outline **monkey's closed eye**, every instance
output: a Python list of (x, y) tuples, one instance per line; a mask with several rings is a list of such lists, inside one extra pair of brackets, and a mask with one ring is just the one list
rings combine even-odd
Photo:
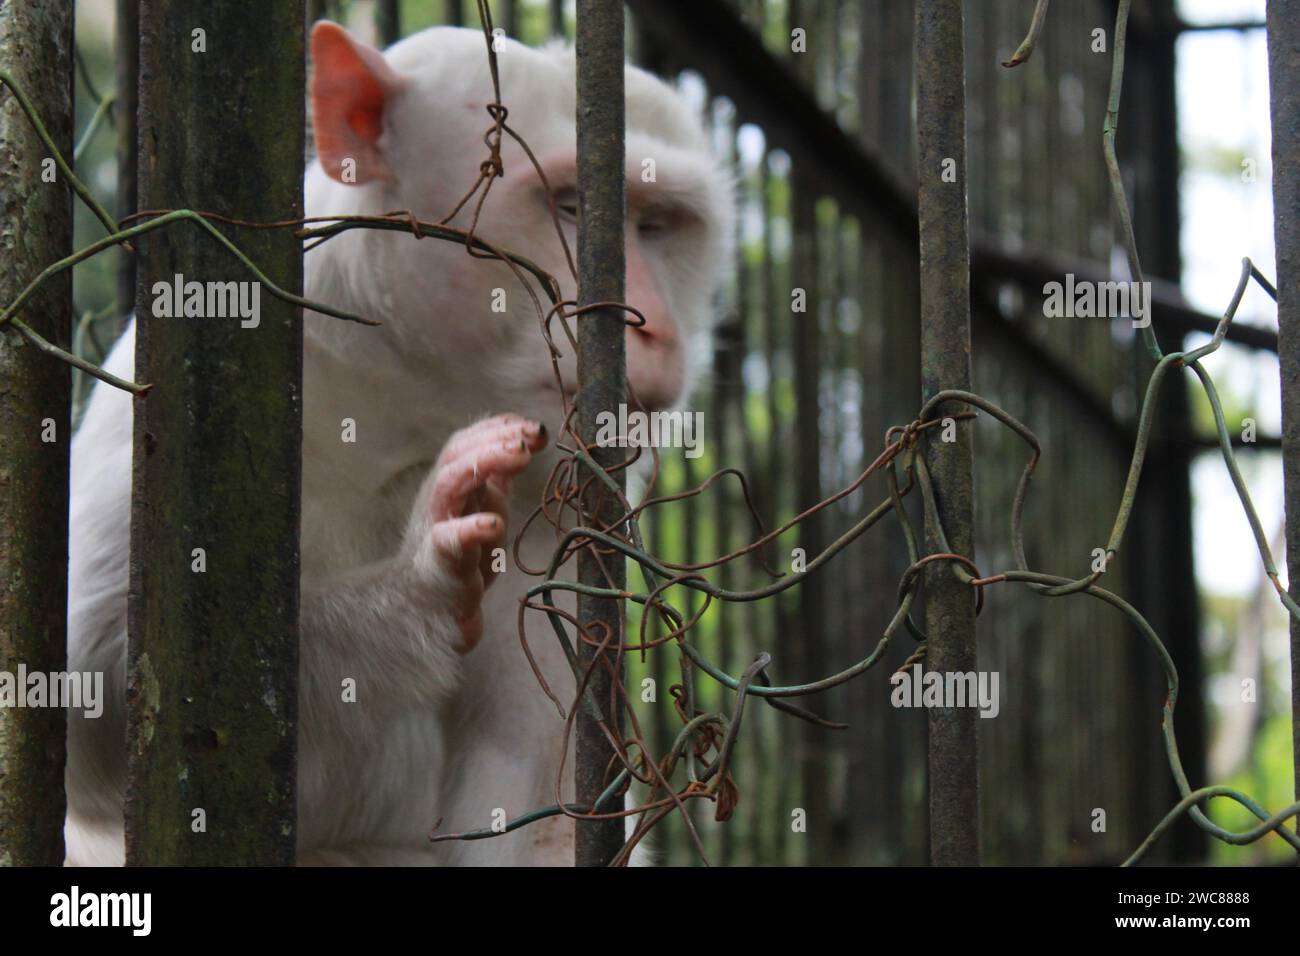
[(671, 225), (668, 216), (649, 214), (641, 218), (637, 224), (639, 235), (650, 237), (660, 236), (668, 231)]
[(563, 219), (573, 222), (577, 220), (577, 199), (576, 190), (571, 187), (564, 187), (554, 191), (552, 197), (556, 210)]

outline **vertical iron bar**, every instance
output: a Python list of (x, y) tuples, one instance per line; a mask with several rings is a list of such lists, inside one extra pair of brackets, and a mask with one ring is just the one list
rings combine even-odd
[[(1280, 377), (1282, 387), (1283, 447), (1288, 578), (1290, 595), (1300, 601), (1300, 166), (1296, 160), (1300, 150), (1300, 2), (1296, 0), (1268, 0), (1267, 17), (1272, 124), (1272, 145), (1278, 302)], [(1293, 753), (1297, 799), (1300, 799), (1300, 622), (1290, 619), (1292, 688)]]
[[(885, 807), (900, 791), (904, 774), (888, 769), (891, 755), (898, 753), (902, 742), (890, 722), (898, 722), (898, 714), (880, 694), (849, 694), (851, 759), (847, 795), (851, 806), (874, 806), (877, 811), (862, 818), (853, 835), (853, 862), (865, 866), (886, 860), (904, 825), (902, 811), (892, 812)], [(861, 215), (856, 295), (861, 307), (860, 351), (856, 359), (862, 375), (861, 410), (861, 435), (865, 460), (871, 460), (879, 451), (887, 422), (892, 424), (890, 398), (914, 393), (896, 391), (886, 379), (890, 369), (903, 366), (897, 355), (887, 355), (884, 324), (888, 318), (897, 314), (884, 307), (897, 270), (884, 268), (884, 229), (874, 216)], [(858, 34), (856, 128), (862, 141), (878, 151), (887, 118), (881, 87), (886, 72), (912, 72), (900, 49), (888, 62), (880, 53), (887, 47), (887, 4), (861, 6)], [(867, 608), (885, 608), (891, 600), (886, 543), (883, 538), (875, 547), (864, 549), (860, 596)], [(869, 634), (879, 635), (881, 614), (873, 613), (862, 624)]]
[(375, 18), (377, 33), (382, 46), (386, 47), (398, 41), (402, 36), (400, 0), (377, 0), (375, 12)]
[[(765, 526), (771, 528), (778, 526), (786, 504), (784, 492), (793, 484), (788, 482), (782, 452), (788, 441), (777, 385), (778, 377), (786, 374), (784, 357), (788, 340), (781, 316), (788, 307), (788, 298), (777, 290), (790, 287), (789, 252), (785, 251), (778, 262), (777, 244), (773, 234), (777, 221), (790, 218), (788, 179), (775, 173), (773, 153), (766, 151), (760, 164), (760, 185), (763, 208), (763, 295), (762, 340), (768, 376), (765, 411), (770, 425), (765, 461), (770, 491), (766, 501)], [(784, 864), (789, 862), (787, 834), (791, 830), (788, 820), (797, 796), (797, 787), (792, 774), (778, 772), (770, 775), (772, 796), (779, 812), (771, 833), (772, 861)], [(779, 637), (789, 633), (787, 607), (779, 595), (766, 607), (764, 635), (772, 647)], [(793, 751), (792, 737), (799, 732), (788, 720), (776, 723), (771, 757), (777, 762)], [(774, 562), (783, 562), (782, 550), (789, 543), (778, 541), (772, 552)]]
[[(924, 399), (943, 389), (971, 388), (969, 249), (966, 204), (965, 97), (962, 0), (919, 0), (916, 8), (917, 120), (918, 125), (922, 372)], [(929, 710), (930, 754), (931, 863), (935, 865), (978, 865), (979, 859), (978, 784), (976, 709), (936, 707)], [(941, 673), (976, 671), (974, 604), (971, 589), (959, 581), (950, 562), (932, 562), (925, 572), (925, 614), (928, 648), (925, 669)], [(947, 444), (932, 436), (924, 440), (925, 460), (932, 476), (940, 521), (951, 551), (973, 557), (972, 426), (966, 422), (956, 429), (956, 440)], [(940, 550), (937, 528), (927, 519), (925, 532), (927, 553)], [(955, 172), (955, 181), (945, 181), (945, 167)]]
[[(579, 305), (623, 300), (625, 271), (624, 16), (623, 5), (602, 0), (578, 0), (576, 33), (578, 242)], [(616, 411), (626, 401), (625, 316), (620, 309), (604, 308), (578, 317), (578, 415), (581, 440), (594, 447), (598, 414)], [(577, 803), (591, 805), (605, 788), (613, 754), (600, 723), (580, 708), (576, 718), (575, 782)], [(625, 843), (623, 819), (577, 824), (574, 859), (578, 866), (607, 865)], [(578, 618), (594, 637), (602, 640), (607, 630), (613, 643), (622, 637), (622, 602), (579, 595)], [(599, 560), (587, 549), (579, 554), (579, 581), (590, 586), (624, 588), (626, 575), (623, 558), (616, 554)], [(591, 480), (583, 504), (590, 525), (609, 526), (622, 514), (620, 504), (599, 481)], [(589, 684), (609, 729), (621, 738), (622, 712), (609, 706), (613, 676), (608, 669), (598, 664)], [(606, 470), (625, 458), (624, 449), (592, 447), (593, 459)], [(584, 666), (590, 663), (595, 649), (581, 643), (578, 657)], [(623, 469), (613, 474), (621, 489), (626, 484)], [(620, 658), (609, 652), (610, 663)]]
[[(717, 347), (714, 353), (715, 386), (712, 390), (713, 449), (718, 461), (731, 462), (738, 459), (738, 434), (732, 428), (733, 409), (743, 422), (743, 390), (740, 363), (743, 358), (743, 274), (737, 261), (733, 266), (735, 277), (724, 322), (717, 330)], [(720, 601), (715, 618), (718, 643), (715, 660), (728, 672), (743, 670), (745, 663), (736, 664), (739, 657), (751, 661), (756, 652), (749, 646), (738, 646), (742, 631), (736, 626), (743, 610)], [(746, 527), (742, 510), (732, 495), (718, 495), (706, 516), (714, 531), (713, 553), (724, 554), (747, 543), (734, 541), (733, 531)], [(723, 866), (735, 865), (738, 819), (719, 827), (719, 844), (716, 856), (710, 858)], [(729, 169), (739, 169), (735, 146), (735, 129), (729, 117), (725, 121), (728, 154), (725, 160)], [(734, 589), (734, 568), (729, 562), (718, 569), (719, 586)], [(738, 782), (746, 780), (743, 769), (737, 774)]]
[[(794, 451), (796, 458), (794, 470), (798, 512), (814, 506), (822, 496), (820, 395), (822, 360), (820, 319), (823, 291), (821, 280), (815, 200), (815, 184), (804, 168), (796, 164), (792, 171), (792, 287), (804, 289), (806, 312), (791, 314), (797, 420)], [(826, 770), (825, 729), (811, 724), (800, 724), (799, 758), (800, 804), (806, 814), (806, 863), (822, 863), (829, 848), (830, 808)], [(814, 680), (826, 671), (826, 570), (805, 577), (798, 589), (798, 620), (794, 632), (796, 653), (791, 654), (802, 680)], [(809, 562), (821, 552), (825, 543), (825, 524), (821, 511), (809, 516), (801, 525), (792, 546), (802, 549)], [(812, 695), (806, 705), (824, 710), (823, 695)]]
[[(69, 451), (71, 442), (70, 371), (66, 365), (38, 351), (12, 328), (0, 330), (0, 541), (0, 671), (54, 674), (66, 670), (66, 627)], [(57, 866), (63, 863), (64, 781), (66, 717), (63, 707), (0, 708), (0, 866)], [(43, 175), (51, 159), (12, 93), (0, 86), (0, 207), (7, 219), (0, 231), (0, 304), (12, 301), (39, 270), (72, 252), (72, 195), (61, 174), (51, 183)], [(0, 0), (0, 66), (23, 88), (61, 153), (71, 161), (73, 142), (73, 6), (63, 0)], [(46, 285), (20, 317), (46, 339), (66, 349), (71, 341), (72, 291), (70, 272)], [(12, 222), (9, 214), (21, 214), (22, 223)]]
[[(1188, 377), (1172, 378), (1160, 392), (1157, 417), (1164, 435), (1154, 435), (1147, 452), (1147, 470), (1138, 493), (1140, 519), (1133, 530), (1148, 537), (1153, 594), (1151, 623), (1166, 639), (1167, 648), (1177, 663), (1182, 691), (1173, 724), (1183, 750), (1184, 770), (1191, 780), (1206, 780), (1206, 694), (1192, 524), (1187, 518), (1194, 506), (1190, 472), (1195, 459), (1189, 442), (1173, 437), (1191, 434), (1194, 422)], [(1128, 41), (1134, 53), (1125, 68), (1133, 98), (1128, 100), (1130, 115), (1151, 118), (1132, 125), (1118, 145), (1120, 160), (1133, 169), (1132, 209), (1135, 222), (1146, 225), (1136, 232), (1141, 261), (1149, 272), (1176, 282), (1181, 278), (1179, 177), (1166, 172), (1178, 168), (1179, 156), (1175, 80), (1177, 35), (1167, 32), (1142, 32)], [(1204, 859), (1209, 846), (1205, 832), (1185, 817), (1174, 827), (1159, 850), (1175, 863), (1191, 863)], [(1149, 798), (1169, 803), (1178, 796), (1166, 773)], [(1174, 18), (1174, 0), (1159, 0), (1146, 6), (1158, 20)], [(1166, 351), (1182, 350), (1182, 337), (1156, 331)], [(1150, 373), (1145, 354), (1141, 360), (1144, 377)], [(1152, 672), (1149, 656), (1143, 670)], [(1140, 807), (1147, 814), (1154, 808)]]
[[(128, 864), (290, 864), (294, 861), (299, 563), (302, 337), (301, 312), (260, 291), (259, 322), (247, 328), (241, 318), (154, 317), (155, 283), (249, 280), (226, 251), (195, 227), (154, 233), (139, 241), (136, 376), (156, 387), (136, 404), (128, 625), (128, 772), (126, 847)], [(145, 208), (196, 208), (256, 222), (301, 217), (305, 68), (304, 4), (266, 4), (256, 0), (147, 0), (140, 8), (139, 194)], [(302, 244), (287, 232), (226, 231), (277, 284), (301, 292)], [(201, 27), (207, 51), (194, 48)]]
[[(796, 287), (804, 290), (804, 313), (790, 313), (793, 352), (796, 413), (794, 477), (798, 512), (810, 507), (822, 499), (820, 390), (822, 349), (819, 321), (824, 289), (821, 282), (816, 207), (818, 184), (806, 165), (796, 159), (791, 172), (791, 278), (789, 296)], [(821, 864), (829, 847), (830, 803), (827, 790), (825, 730), (804, 723), (798, 727), (800, 806), (805, 812), (804, 861)], [(824, 572), (807, 577), (797, 589), (798, 619), (792, 662), (803, 680), (813, 680), (825, 671), (827, 634), (825, 613), (826, 577)], [(818, 53), (826, 47), (812, 39), (804, 52), (789, 54), (792, 71), (814, 97), (817, 89)], [(823, 514), (817, 511), (802, 523), (794, 543), (810, 560), (822, 551), (825, 536)], [(819, 13), (817, 4), (791, 0), (787, 8), (787, 30), (803, 29), (811, 37), (817, 37)], [(815, 695), (806, 703), (818, 709), (821, 695)]]
[[(137, 128), (136, 119), (138, 96), (139, 34), (139, 0), (117, 0), (115, 28), (115, 75), (116, 99), (113, 108), (116, 137), (117, 189), (117, 217), (122, 218), (137, 212)], [(134, 310), (136, 291), (136, 262), (134, 253), (118, 248), (118, 258), (116, 313), (123, 320)]]
[[(883, 217), (874, 218), (881, 241), (878, 267), (882, 276), (878, 307), (882, 322), (881, 393), (886, 425), (909, 421), (916, 412), (914, 397), (921, 388), (917, 265), (914, 247), (891, 234)], [(873, 715), (885, 726), (883, 756), (878, 771), (882, 779), (881, 817), (903, 823), (888, 835), (885, 858), (914, 865), (927, 859), (928, 805), (925, 799), (927, 718), (890, 706), (886, 697), (877, 696)], [(916, 164), (912, 108), (914, 79), (914, 0), (883, 0), (878, 11), (879, 33), (873, 50), (879, 129), (875, 142), (889, 168), (909, 184), (914, 180)], [(901, 541), (896, 536), (885, 551), (879, 607), (894, 599), (891, 590), (910, 562)], [(884, 427), (871, 434), (873, 454), (880, 450)], [(904, 646), (896, 652), (895, 662), (900, 665), (913, 648)]]

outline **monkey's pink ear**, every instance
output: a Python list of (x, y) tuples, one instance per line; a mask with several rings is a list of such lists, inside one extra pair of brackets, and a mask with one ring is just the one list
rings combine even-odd
[(343, 27), (328, 21), (319, 21), (314, 25), (311, 35), (312, 62), (311, 101), (316, 150), (322, 167), (332, 178), (345, 183), (360, 183), (390, 177), (391, 173), (379, 147), (387, 101), (404, 87), (404, 81), (387, 63), (379, 51), (355, 39)]

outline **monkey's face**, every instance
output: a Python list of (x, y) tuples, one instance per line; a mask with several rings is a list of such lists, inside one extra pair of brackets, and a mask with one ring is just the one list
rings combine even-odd
[[(730, 177), (712, 156), (701, 123), (683, 99), (667, 85), (638, 69), (626, 70), (626, 164), (625, 301), (645, 317), (643, 326), (629, 313), (626, 344), (630, 405), (662, 410), (681, 403), (711, 359), (711, 333), (716, 321), (714, 296), (728, 262), (733, 194)], [(573, 53), (558, 49), (535, 50), (507, 41), (498, 53), (502, 99), (509, 109), (508, 124), (529, 144), (552, 192), (550, 197), (530, 158), (509, 134), (502, 138), (503, 177), (494, 181), (477, 223), (476, 234), (495, 245), (529, 258), (558, 279), (564, 298), (577, 299), (577, 290), (556, 224), (576, 261), (578, 203)], [(402, 166), (415, 180), (398, 188), (409, 199), (423, 198), (435, 219), (451, 209), (477, 177), (480, 164), (488, 155), (483, 136), (493, 123), (487, 109), (493, 95), (483, 39), (472, 31), (450, 31), (443, 44), (458, 47), (436, 67), (427, 56), (394, 121), (410, 123), (423, 107), (438, 112), (437, 136), (418, 136), (425, 160), (417, 161), (402, 149)], [(535, 305), (515, 275), (501, 264), (472, 259), (459, 250), (464, 261), (452, 264), (457, 300), (469, 321), (455, 323), (468, 336), (456, 346), (495, 354), (505, 375), (498, 385), (519, 408), (559, 407), (556, 375), (539, 330)], [(560, 388), (571, 394), (576, 390), (576, 360), (572, 343), (557, 318), (551, 322), (551, 338), (559, 352)], [(473, 219), (472, 201), (451, 223), (466, 228)], [(400, 46), (389, 57), (400, 66), (406, 59)]]
[[(715, 292), (728, 262), (733, 215), (731, 178), (711, 156), (701, 123), (673, 89), (638, 69), (626, 71), (626, 300), (645, 320), (629, 316), (626, 339), (629, 406), (659, 411), (681, 403), (710, 361)], [(494, 124), (487, 110), (493, 91), (482, 35), (470, 30), (436, 29), (418, 34), (387, 51), (386, 62), (355, 40), (329, 32), (313, 42), (317, 73), (347, 77), (347, 83), (316, 82), (313, 88), (322, 166), (336, 180), (335, 166), (345, 155), (360, 153), (375, 212), (407, 208), (426, 220), (439, 221), (466, 195), (489, 155), (483, 136)], [(558, 355), (554, 365), (538, 319), (551, 305), (530, 275), (535, 300), (517, 273), (500, 262), (472, 257), (458, 244), (388, 233), (376, 236), (375, 274), (385, 289), (383, 319), (401, 351), (466, 400), (465, 412), (518, 411), (557, 424), (561, 393), (574, 393), (577, 383), (575, 348), (558, 317), (549, 330)], [(573, 52), (555, 48), (534, 50), (507, 40), (498, 52), (502, 99), (509, 111), (507, 122), (529, 145), (549, 185), (550, 194), (529, 157), (508, 133), (501, 140), (502, 177), (493, 180), (474, 227), (476, 235), (500, 249), (524, 256), (558, 279), (564, 299), (578, 298), (561, 233), (576, 261), (578, 203)], [(449, 224), (469, 229), (479, 203), (475, 195)], [(336, 132), (322, 138), (322, 123)]]
[[(639, 117), (630, 114), (627, 144), (624, 301), (637, 312), (627, 312), (625, 338), (629, 406), (655, 411), (673, 407), (684, 399), (710, 357), (710, 340), (715, 314), (713, 296), (723, 264), (727, 219), (709, 204), (710, 171), (707, 157), (669, 144), (632, 126)], [(563, 297), (576, 300), (577, 291), (558, 231), (576, 257), (579, 208), (576, 169), (572, 148), (563, 145), (538, 160), (552, 191), (550, 197), (530, 163), (516, 164), (488, 201), (498, 201), (482, 225), (484, 232), (528, 238), (527, 251), (560, 280)], [(577, 387), (573, 345), (556, 320), (552, 322), (552, 339), (564, 355), (559, 364), (563, 390), (572, 395)], [(549, 362), (542, 372), (548, 385), (556, 378)], [(570, 320), (570, 329), (576, 333), (577, 320)]]

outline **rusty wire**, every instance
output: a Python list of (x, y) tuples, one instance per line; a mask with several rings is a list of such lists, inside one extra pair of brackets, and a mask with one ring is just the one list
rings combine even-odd
[[(1201, 361), (1218, 349), (1252, 278), (1276, 300), (1276, 291), (1247, 258), (1238, 285), (1210, 342), (1196, 349), (1162, 355), (1148, 326), (1144, 341), (1156, 361), (1144, 396), (1129, 471), (1105, 553), (1104, 570), (1073, 578), (1029, 570), (1023, 539), (1023, 513), (1041, 448), (1033, 432), (1008, 412), (973, 392), (949, 390), (932, 395), (912, 422), (887, 429), (881, 452), (855, 480), (771, 531), (764, 531), (742, 472), (722, 467), (693, 488), (671, 495), (653, 495), (660, 460), (654, 447), (646, 497), (635, 506), (619, 491), (609, 473), (636, 463), (640, 448), (609, 470), (598, 467), (573, 424), (575, 408), (562, 384), (552, 323), (558, 318), (569, 347), (576, 345), (569, 322), (588, 309), (615, 307), (629, 313), (629, 326), (645, 319), (628, 303), (605, 302), (580, 308), (562, 297), (558, 280), (525, 257), (496, 247), (476, 234), (479, 217), (493, 182), (503, 174), (502, 135), (518, 143), (543, 184), (570, 272), (576, 272), (549, 183), (527, 143), (508, 124), (500, 88), (490, 8), (477, 0), (493, 85), (484, 159), (475, 182), (447, 216), (435, 223), (419, 221), (409, 210), (374, 216), (322, 216), (257, 224), (185, 209), (144, 211), (118, 225), (94, 199), (53, 144), (20, 87), (2, 71), (0, 81), (15, 97), (75, 192), (103, 223), (109, 235), (44, 269), (0, 315), (36, 347), (118, 388), (142, 395), (149, 386), (124, 381), (38, 337), (16, 315), (34, 291), (53, 275), (148, 231), (189, 220), (219, 242), (276, 297), (331, 317), (374, 325), (373, 321), (293, 294), (273, 284), (213, 223), (256, 229), (289, 228), (311, 248), (351, 228), (388, 229), (462, 243), (469, 256), (505, 262), (530, 296), (543, 344), (549, 350), (563, 409), (562, 457), (546, 481), (541, 501), (515, 537), (514, 552), (539, 517), (554, 529), (556, 547), (546, 568), (518, 567), (539, 579), (520, 600), (517, 622), (522, 651), (564, 722), (565, 755), (577, 708), (600, 714), (587, 684), (598, 665), (611, 673), (611, 713), (626, 713), (631, 732), (617, 736), (601, 723), (613, 751), (605, 790), (591, 806), (563, 802), (564, 761), (554, 779), (555, 803), (508, 820), (504, 828), (430, 834), (430, 841), (490, 839), (558, 814), (581, 820), (637, 816), (633, 832), (614, 864), (627, 864), (636, 845), (666, 816), (678, 812), (703, 859), (705, 851), (686, 805), (698, 799), (713, 802), (717, 820), (728, 818), (741, 796), (730, 770), (749, 697), (825, 728), (843, 728), (789, 701), (851, 681), (879, 663), (901, 627), (917, 642), (903, 668), (925, 659), (925, 636), (910, 618), (924, 566), (940, 561), (973, 590), (977, 608), (990, 585), (1017, 583), (1046, 598), (1085, 594), (1116, 608), (1133, 624), (1161, 662), (1167, 680), (1161, 727), (1169, 768), (1182, 797), (1125, 863), (1138, 862), (1178, 818), (1187, 814), (1202, 830), (1227, 843), (1246, 844), (1273, 832), (1300, 850), (1300, 838), (1284, 824), (1300, 812), (1300, 802), (1271, 814), (1244, 793), (1224, 785), (1192, 789), (1182, 767), (1172, 721), (1180, 685), (1176, 668), (1161, 640), (1137, 608), (1098, 585), (1116, 557), (1132, 510), (1151, 434), (1156, 397), (1169, 372), (1180, 367), (1194, 371), (1213, 410), (1219, 444), (1266, 571), (1289, 615), (1300, 620), (1300, 609), (1286, 592), (1234, 454), (1217, 389)], [(910, 555), (889, 621), (870, 653), (836, 673), (798, 685), (775, 686), (768, 672), (774, 659), (764, 651), (738, 676), (711, 662), (691, 641), (691, 630), (714, 602), (760, 601), (799, 584), (892, 512)], [(923, 556), (903, 499), (915, 490), (932, 521), (938, 512), (920, 445), (945, 418), (967, 423), (981, 411), (1025, 441), (1029, 455), (1009, 510), (1013, 568), (983, 575), (968, 557), (950, 552), (939, 522), (939, 550)], [(737, 479), (756, 531), (751, 544), (707, 560), (673, 564), (646, 551), (638, 523), (646, 513), (704, 493), (728, 476)], [(662, 652), (674, 644), (679, 652), (682, 681), (669, 689), (681, 728), (665, 752), (654, 758), (619, 675), (622, 654)], [(796, 573), (779, 574), (763, 561), (763, 550), (782, 535), (875, 478), (886, 481), (885, 497)], [(1119, 0), (1103, 153), (1132, 274), (1142, 279), (1115, 150), (1129, 0)], [(639, 635), (630, 640), (622, 614), (618, 634), (592, 634), (553, 600), (556, 591), (582, 593), (642, 606)], [(575, 676), (575, 691), (567, 706), (546, 683), (528, 643), (525, 626), (528, 613), (544, 614)], [(643, 578), (643, 591), (593, 587), (562, 578), (563, 567), (584, 548), (598, 558), (632, 560)], [(718, 587), (703, 573), (748, 556), (755, 557), (772, 581), (743, 591)], [(1261, 823), (1247, 830), (1230, 831), (1211, 822), (1201, 807), (1218, 796), (1245, 806)], [(592, 480), (618, 496), (622, 514), (607, 526), (589, 525), (583, 495)], [(696, 670), (736, 693), (730, 712), (698, 710), (694, 690)], [(667, 598), (674, 588), (704, 594), (704, 607), (688, 617)], [(1028, 35), (1013, 60), (1023, 62), (1031, 53), (1049, 4), (1040, 0)], [(446, 225), (477, 196), (468, 230)], [(639, 804), (620, 805), (634, 779), (648, 790)], [(586, 667), (579, 666), (574, 640), (598, 650)], [(936, 411), (945, 402), (961, 403), (969, 410), (941, 418)], [(579, 483), (579, 464), (592, 475)], [(686, 780), (672, 783), (680, 767)]]

